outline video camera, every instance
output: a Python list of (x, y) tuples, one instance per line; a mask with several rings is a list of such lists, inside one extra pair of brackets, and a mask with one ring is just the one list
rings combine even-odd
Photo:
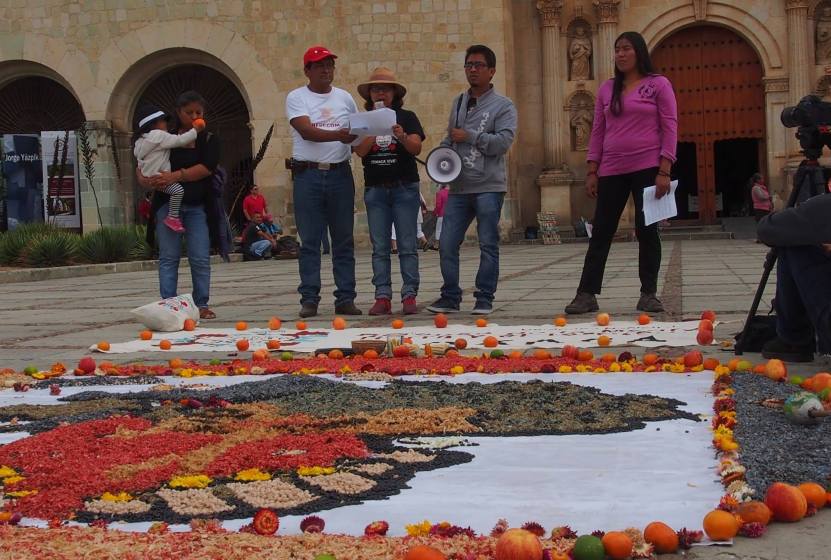
[(820, 157), (823, 146), (828, 146), (831, 150), (831, 103), (822, 101), (820, 97), (813, 95), (809, 95), (802, 98), (797, 105), (783, 109), (780, 119), (783, 125), (788, 128), (798, 127), (796, 135), (805, 156), (808, 160), (815, 160)]

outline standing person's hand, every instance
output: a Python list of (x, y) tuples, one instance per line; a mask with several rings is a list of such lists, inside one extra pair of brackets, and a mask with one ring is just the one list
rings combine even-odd
[(350, 144), (358, 137), (349, 133), (349, 129), (344, 128), (337, 131), (338, 141), (345, 144)]
[(392, 132), (395, 138), (402, 144), (406, 138), (406, 134), (403, 128), (400, 124), (395, 124), (392, 128)]
[(468, 133), (463, 129), (458, 128), (454, 128), (450, 130), (450, 139), (454, 142), (459, 143), (463, 143), (467, 141), (468, 137)]
[(670, 192), (670, 176), (660, 174), (656, 176), (655, 183), (656, 187), (655, 196), (659, 199), (666, 195)]
[(598, 178), (596, 173), (591, 173), (586, 176), (585, 187), (587, 196), (592, 199), (597, 198), (598, 186)]

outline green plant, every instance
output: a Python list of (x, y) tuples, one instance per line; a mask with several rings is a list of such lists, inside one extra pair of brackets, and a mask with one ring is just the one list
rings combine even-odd
[(130, 252), (130, 260), (150, 260), (154, 258), (154, 252), (153, 248), (146, 240), (147, 229), (146, 225), (135, 225), (131, 227), (134, 237), (134, 242)]
[(62, 266), (73, 263), (78, 254), (79, 238), (77, 234), (62, 230), (57, 230), (46, 233), (35, 234), (23, 251), (21, 257), (23, 265), (34, 267), (43, 267)]
[(30, 223), (26, 224), (22, 224), (13, 230), (6, 233), (0, 238), (0, 265), (14, 265), (21, 264), (22, 260), (21, 258), (24, 251), (35, 237), (42, 235), (48, 235), (59, 230), (53, 225), (46, 223)]
[(79, 246), (79, 253), (83, 260), (92, 263), (122, 262), (130, 259), (131, 252), (136, 242), (135, 233), (131, 227), (104, 227), (85, 235), (81, 238)]
[(97, 154), (96, 150), (90, 142), (89, 133), (87, 127), (87, 123), (83, 123), (77, 132), (82, 161), (86, 178), (93, 195), (98, 217), (99, 226), (103, 226), (103, 222), (100, 210), (100, 207), (94, 182), (95, 177), (94, 160)]

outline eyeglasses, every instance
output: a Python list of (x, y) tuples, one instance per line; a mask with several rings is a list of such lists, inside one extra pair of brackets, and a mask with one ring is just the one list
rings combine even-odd
[(464, 64), (464, 68), (467, 69), (474, 69), (474, 68), (478, 70), (481, 69), (488, 68), (488, 67), (487, 63), (479, 61), (475, 61), (473, 62), (467, 62)]

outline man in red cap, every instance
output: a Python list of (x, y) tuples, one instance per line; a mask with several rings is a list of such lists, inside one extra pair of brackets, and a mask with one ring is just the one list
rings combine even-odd
[(332, 86), (335, 70), (335, 55), (324, 46), (315, 46), (308, 49), (303, 57), (304, 69), (308, 84), (289, 93), (286, 100), (286, 113), (290, 123), (293, 142), (292, 158), (287, 161), (287, 167), (292, 170), (295, 219), (301, 243), (299, 263), (301, 306), (300, 317), (309, 317), (317, 314), (320, 297), (321, 241), (327, 230), (331, 236), (333, 269), (335, 284), (335, 313), (341, 315), (358, 315), (362, 313), (355, 305), (355, 265), (353, 236), (355, 188), (350, 164), (351, 156), (350, 144), (357, 138), (349, 133), (349, 114), (357, 113), (357, 106), (348, 92)]

